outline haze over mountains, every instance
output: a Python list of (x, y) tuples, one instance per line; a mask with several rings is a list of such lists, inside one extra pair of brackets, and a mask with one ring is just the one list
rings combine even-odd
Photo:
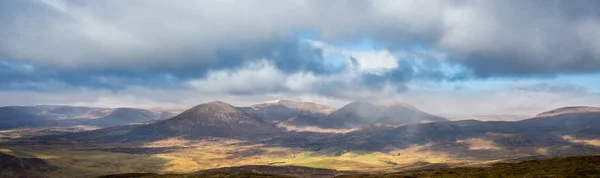
[(166, 109), (151, 109), (153, 110), (130, 108), (103, 108), (85, 107), (63, 106), (39, 105), (41, 106), (12, 106), (0, 107), (0, 129), (7, 129), (23, 127), (63, 126), (87, 125), (104, 127), (120, 125), (124, 125), (144, 123), (159, 120), (166, 119), (178, 114), (178, 111)]
[[(249, 117), (257, 122), (264, 122), (269, 124), (280, 123), (296, 126), (313, 126), (327, 128), (358, 128), (371, 124), (388, 124), (399, 125), (411, 123), (442, 121), (447, 119), (425, 113), (412, 106), (404, 104), (388, 105), (389, 106), (377, 105), (364, 102), (353, 102), (337, 110), (333, 107), (311, 102), (298, 102), (287, 100), (278, 100), (265, 102), (247, 107), (236, 107), (219, 101), (202, 104), (187, 110), (178, 116), (178, 120), (182, 118), (209, 118), (212, 123), (223, 119), (230, 123), (232, 119), (248, 120)], [(176, 110), (164, 109), (152, 109), (118, 108), (114, 109), (105, 108), (60, 106), (14, 106), (0, 107), (1, 126), (6, 129), (11, 128), (38, 126), (63, 126), (86, 125), (106, 127), (112, 126), (145, 123), (168, 119), (180, 113)], [(200, 122), (199, 124), (211, 125), (208, 123)]]

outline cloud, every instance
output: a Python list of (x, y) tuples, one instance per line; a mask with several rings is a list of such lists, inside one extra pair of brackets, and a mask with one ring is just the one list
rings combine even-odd
[[(449, 83), (492, 81), (507, 78), (520, 80), (533, 78), (543, 80), (556, 76), (600, 73), (600, 16), (598, 12), (600, 5), (597, 1), (524, 1), (432, 0), (418, 1), (406, 0), (350, 1), (284, 0), (248, 1), (238, 0), (212, 1), (168, 1), (152, 0), (135, 2), (114, 0), (98, 1), (24, 0), (20, 1), (0, 1), (0, 92), (37, 92), (41, 94), (68, 91), (103, 91), (108, 96), (126, 94), (134, 88), (152, 89), (158, 91), (174, 91), (187, 95), (208, 94), (225, 98), (293, 97), (326, 98), (337, 100), (355, 100), (396, 98), (426, 87), (414, 85), (431, 82), (445, 86), (440, 90), (451, 90), (455, 87), (443, 85)], [(509, 93), (545, 93), (551, 96), (585, 92), (586, 90), (571, 86), (558, 86), (554, 83), (540, 84), (531, 84), (502, 88)], [(140, 99), (171, 103), (148, 95), (134, 95)], [(457, 83), (456, 88), (465, 87)]]
[(252, 63), (245, 67), (238, 70), (222, 70), (209, 73), (207, 77), (203, 79), (190, 81), (189, 84), (197, 89), (198, 91), (210, 93), (218, 93), (225, 92), (249, 94), (274, 92), (281, 89), (281, 84), (286, 81), (286, 76), (274, 66), (266, 61), (263, 60), (256, 63)]
[[(341, 71), (336, 73), (326, 75), (322, 75), (310, 70), (291, 73), (276, 67), (276, 64), (272, 61), (264, 59), (249, 63), (241, 68), (234, 70), (227, 69), (211, 71), (204, 77), (192, 80), (187, 83), (198, 92), (207, 93), (225, 93), (233, 95), (257, 95), (278, 94), (286, 96), (303, 95), (309, 95), (314, 94), (334, 98), (347, 100), (370, 99), (374, 100), (380, 98), (382, 91), (391, 90), (396, 94), (403, 87), (406, 81), (396, 81), (395, 78), (388, 78), (389, 75), (400, 75), (405, 73), (409, 76), (411, 71), (398, 71), (385, 67), (386, 71), (374, 75), (371, 70), (365, 70), (359, 66), (353, 66), (349, 64), (355, 58), (349, 57), (344, 59), (343, 63), (338, 65), (346, 67)], [(375, 52), (361, 52), (366, 56), (382, 57), (385, 59), (373, 59), (384, 61), (392, 59), (397, 63), (397, 59), (390, 54), (390, 56), (382, 56), (378, 54), (382, 52), (373, 51)], [(377, 87), (370, 86), (377, 85)], [(388, 95), (392, 93), (387, 92)]]
[(600, 62), (597, 34), (600, 30), (597, 1), (581, 1), (576, 3), (535, 1), (412, 1), (318, 1), (306, 0), (266, 1), (254, 2), (234, 0), (230, 1), (147, 1), (141, 2), (105, 1), (49, 1), (36, 1), (3, 2), (2, 9), (0, 50), (4, 56), (57, 67), (93, 70), (113, 69), (145, 71), (152, 70), (173, 72), (184, 71), (191, 72), (193, 66), (203, 71), (217, 67), (224, 63), (240, 66), (247, 60), (258, 59), (271, 55), (282, 56), (285, 60), (275, 57), (276, 66), (294, 71), (308, 69), (325, 72), (322, 66), (318, 65), (320, 51), (298, 49), (303, 47), (288, 42), (300, 31), (313, 31), (324, 40), (334, 43), (352, 42), (368, 37), (390, 50), (421, 44), (447, 54), (449, 59), (470, 69), (476, 77), (520, 76), (525, 75), (550, 75), (558, 73), (578, 73), (599, 72)]

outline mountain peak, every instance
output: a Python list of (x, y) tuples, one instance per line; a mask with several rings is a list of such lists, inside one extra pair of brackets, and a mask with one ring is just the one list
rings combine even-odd
[(199, 105), (216, 105), (225, 106), (229, 106), (234, 107), (230, 104), (226, 103), (222, 101), (211, 101), (213, 102), (204, 103)]
[(564, 114), (580, 113), (593, 112), (600, 112), (600, 108), (599, 107), (583, 106), (571, 106), (567, 107), (564, 107), (555, 109), (538, 114), (536, 117), (543, 117), (554, 116)]
[(321, 124), (326, 127), (343, 128), (355, 128), (370, 124), (392, 124), (399, 125), (411, 123), (446, 121), (446, 119), (423, 112), (419, 110), (415, 107), (404, 103), (394, 103), (390, 105), (377, 105), (362, 101), (355, 101), (346, 105), (329, 115), (324, 119), (321, 120)]
[[(244, 135), (264, 134), (277, 132), (276, 128), (262, 120), (251, 117), (245, 112), (229, 104), (219, 101), (215, 101), (207, 103), (201, 104), (189, 109), (178, 115), (170, 119), (150, 125), (149, 129), (158, 130), (155, 128), (160, 128), (161, 132), (164, 133), (179, 135), (200, 136), (221, 136)], [(148, 133), (148, 130), (143, 131)]]

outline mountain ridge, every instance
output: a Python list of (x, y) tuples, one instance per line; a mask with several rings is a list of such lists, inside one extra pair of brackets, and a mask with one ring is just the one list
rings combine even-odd
[(215, 101), (207, 103), (199, 104), (185, 111), (180, 114), (169, 119), (145, 125), (140, 126), (132, 131), (131, 134), (142, 135), (149, 134), (149, 135), (172, 136), (188, 136), (193, 137), (216, 136), (239, 136), (258, 135), (274, 133), (281, 131), (272, 125), (259, 119), (254, 118), (243, 111), (227, 103), (219, 101)]

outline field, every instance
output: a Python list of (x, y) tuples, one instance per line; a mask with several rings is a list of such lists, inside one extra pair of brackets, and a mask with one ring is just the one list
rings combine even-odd
[[(355, 173), (347, 173), (330, 176), (328, 177), (343, 178), (403, 178), (407, 177), (448, 178), (477, 177), (503, 178), (540, 177), (598, 177), (600, 174), (600, 156), (582, 156), (580, 157), (571, 157), (526, 161), (518, 163), (499, 163), (484, 167), (472, 167), (442, 168), (425, 170), (409, 171), (390, 173), (371, 173), (367, 174)], [(212, 172), (197, 174), (166, 174), (162, 175), (152, 174), (134, 174), (110, 175), (102, 178), (138, 177), (143, 178), (206, 178), (223, 177), (232, 178), (273, 177), (287, 177), (277, 173), (264, 172), (228, 171), (222, 172)], [(311, 177), (300, 173), (299, 177)]]
[[(402, 149), (398, 148), (387, 151), (375, 151), (353, 150), (331, 147), (322, 149), (275, 146), (230, 139), (216, 138), (197, 140), (189, 140), (181, 138), (172, 138), (150, 142), (132, 142), (104, 144), (100, 143), (79, 143), (69, 142), (46, 144), (34, 142), (14, 143), (9, 139), (0, 144), (0, 152), (23, 158), (40, 158), (59, 169), (45, 174), (51, 177), (89, 177), (112, 174), (135, 173), (183, 174), (210, 169), (236, 166), (253, 165), (286, 166), (300, 166), (316, 168), (322, 168), (365, 173), (382, 172), (387, 173), (414, 170), (426, 168), (439, 168), (469, 166), (481, 167), (500, 162), (517, 162), (525, 160), (544, 158), (555, 156), (572, 156), (573, 153), (587, 155), (597, 152), (597, 147), (594, 140), (585, 140), (571, 137), (563, 139), (583, 144), (581, 147), (562, 146), (558, 147), (524, 147), (512, 150), (498, 147), (487, 141), (477, 138), (465, 140), (460, 140), (448, 147), (437, 147), (431, 144), (415, 145)], [(503, 157), (503, 155), (513, 155), (510, 157)]]
[(355, 175), (337, 176), (340, 178), (375, 178), (398, 177), (445, 177), (455, 178), (468, 177), (486, 177), (511, 178), (534, 177), (596, 177), (600, 176), (600, 156), (588, 156), (584, 157), (577, 157), (557, 158), (542, 160), (536, 160), (510, 164), (502, 163), (494, 164), (488, 167), (465, 167), (430, 170), (407, 172), (385, 174), (363, 175)]
[(374, 152), (351, 151), (340, 149), (326, 149), (315, 151), (309, 151), (295, 148), (275, 147), (258, 144), (250, 144), (235, 140), (216, 139), (206, 140), (188, 140), (176, 138), (147, 143), (128, 143), (117, 145), (88, 144), (84, 145), (63, 144), (45, 145), (39, 144), (29, 145), (8, 144), (0, 147), (1, 152), (8, 153), (23, 158), (40, 158), (46, 160), (49, 164), (62, 168), (47, 175), (54, 177), (85, 177), (101, 175), (140, 172), (163, 173), (189, 173), (207, 169), (247, 165), (265, 165), (280, 166), (291, 165), (342, 170), (361, 171), (382, 171), (387, 172), (405, 169), (417, 164), (429, 163), (449, 163), (464, 164), (473, 162), (468, 160), (455, 160), (443, 153), (427, 151), (422, 150), (423, 146), (417, 146), (388, 153)]

